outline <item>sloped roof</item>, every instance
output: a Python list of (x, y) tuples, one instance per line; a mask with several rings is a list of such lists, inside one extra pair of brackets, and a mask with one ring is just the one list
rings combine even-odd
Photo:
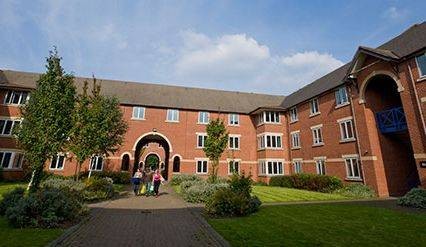
[[(254, 110), (263, 105), (274, 105), (278, 106), (282, 103), (284, 96), (269, 95), (263, 94), (237, 92), (197, 88), (174, 86), (155, 84), (120, 81), (113, 80), (97, 79), (97, 81), (101, 86), (101, 93), (112, 96), (116, 96), (122, 104), (138, 105), (169, 108), (196, 110), (214, 111), (244, 113), (249, 113)], [(0, 86), (6, 87), (25, 88), (34, 89), (40, 74), (25, 72), (6, 70), (0, 70)], [(75, 83), (80, 91), (86, 79), (89, 83), (90, 87), (92, 78), (75, 77)]]
[[(390, 58), (394, 60), (402, 59), (422, 49), (426, 48), (426, 22), (413, 25), (401, 34), (376, 48), (360, 47), (359, 50), (363, 50), (371, 52), (381, 56)], [(281, 106), (285, 108), (288, 108), (314, 97), (343, 84), (347, 70), (351, 67), (352, 61), (344, 65), (309, 84), (308, 85), (289, 95), (285, 98)]]

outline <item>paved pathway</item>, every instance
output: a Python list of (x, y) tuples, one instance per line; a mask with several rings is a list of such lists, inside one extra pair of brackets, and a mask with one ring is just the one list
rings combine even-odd
[(228, 245), (207, 223), (202, 217), (200, 208), (192, 207), (180, 199), (169, 186), (162, 186), (162, 193), (159, 198), (149, 197), (136, 197), (132, 195), (127, 197), (97, 204), (90, 205), (92, 212), (90, 218), (79, 226), (76, 230), (60, 239), (54, 244), (57, 246), (159, 246), (163, 247), (170, 246), (226, 246)]

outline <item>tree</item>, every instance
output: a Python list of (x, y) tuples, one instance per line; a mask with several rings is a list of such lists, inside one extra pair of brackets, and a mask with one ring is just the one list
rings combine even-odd
[(127, 124), (123, 119), (123, 114), (119, 106), (118, 98), (105, 96), (100, 94), (101, 86), (96, 84), (96, 78), (93, 78), (92, 94), (88, 95), (87, 91), (88, 87), (86, 81), (83, 88), (83, 94), (79, 96), (72, 118), (73, 126), (70, 137), (70, 143), (69, 147), (76, 157), (78, 163), (76, 171), (78, 181), (78, 175), (81, 169), (83, 162), (93, 155), (107, 156), (115, 152), (122, 143), (127, 129)]
[(74, 108), (76, 91), (73, 81), (74, 77), (70, 74), (65, 73), (60, 64), (61, 60), (55, 47), (46, 60), (46, 72), (40, 76), (36, 84), (36, 89), (32, 92), (29, 100), (21, 109), (21, 115), (23, 120), (19, 128), (14, 129), (17, 137), (18, 144), (24, 151), (25, 158), (32, 170), (32, 176), (28, 188), (32, 191), (37, 190), (41, 179), (45, 162), (59, 152), (63, 151), (72, 126), (70, 119)]
[(228, 134), (224, 123), (222, 119), (217, 118), (217, 119), (210, 121), (206, 128), (207, 136), (203, 150), (212, 163), (212, 169), (209, 176), (209, 180), (212, 182), (215, 182), (217, 178), (218, 167), (219, 165), (219, 160), (222, 154), (226, 148), (228, 140)]

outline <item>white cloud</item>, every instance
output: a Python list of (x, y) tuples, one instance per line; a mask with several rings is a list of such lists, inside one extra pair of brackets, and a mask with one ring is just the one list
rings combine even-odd
[(394, 7), (396, 6), (392, 6), (388, 8), (383, 12), (382, 17), (384, 17), (386, 19), (395, 20), (399, 20), (404, 19), (407, 15), (408, 13), (406, 9), (398, 8)]
[(249, 37), (245, 34), (225, 35), (214, 39), (210, 38), (203, 34), (187, 31), (183, 33), (183, 44), (179, 51), (178, 58), (175, 64), (175, 76), (180, 80), (202, 83), (196, 85), (220, 88), (221, 87), (245, 91), (257, 91), (269, 93), (283, 94), (287, 94), (344, 64), (329, 53), (320, 53), (316, 51), (308, 51), (300, 52), (286, 56), (270, 54), (270, 50), (267, 46), (259, 44), (254, 38)]

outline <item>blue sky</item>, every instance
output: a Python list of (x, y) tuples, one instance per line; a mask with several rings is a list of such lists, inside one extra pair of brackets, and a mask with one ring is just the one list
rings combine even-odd
[(350, 60), (359, 45), (375, 47), (395, 36), (413, 24), (425, 21), (426, 1), (369, 1), (365, 0), (351, 1), (230, 1), (145, 1), (26, 1), (0, 0), (0, 68), (38, 72), (44, 72), (44, 62), (49, 50), (56, 44), (63, 59), (63, 65), (67, 71), (79, 76), (94, 76), (102, 78), (243, 91), (276, 94), (288, 94)]

